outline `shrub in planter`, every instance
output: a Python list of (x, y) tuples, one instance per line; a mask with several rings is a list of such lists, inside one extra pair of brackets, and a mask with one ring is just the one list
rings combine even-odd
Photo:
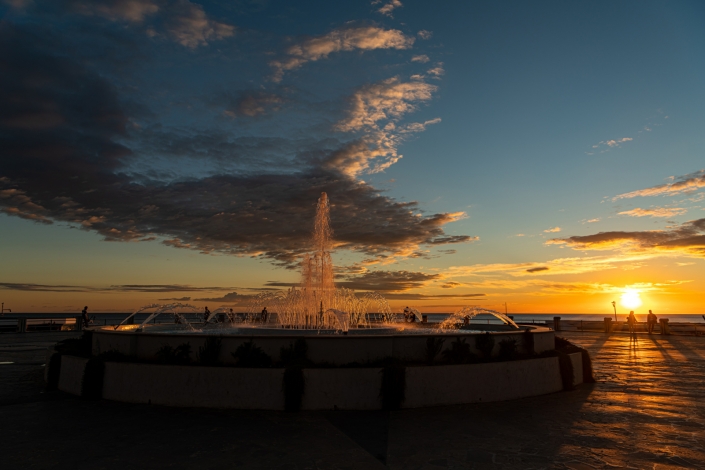
[(179, 344), (176, 348), (173, 348), (169, 345), (163, 345), (156, 353), (156, 357), (159, 363), (173, 365), (182, 365), (190, 363), (191, 349), (190, 342)]
[(451, 348), (443, 351), (443, 355), (446, 360), (452, 363), (460, 364), (461, 363), (465, 363), (471, 361), (474, 357), (470, 349), (470, 344), (466, 343), (467, 338), (458, 338), (457, 340), (451, 343)]
[(491, 358), (495, 343), (494, 336), (487, 332), (476, 336), (476, 347), (482, 354), (485, 359), (489, 359)]
[(280, 351), (280, 361), (285, 367), (293, 366), (297, 366), (301, 367), (307, 365), (311, 362), (308, 358), (308, 346), (306, 340), (302, 338), (298, 338), (294, 343), (292, 343), (287, 347), (282, 347)]
[(80, 338), (69, 338), (59, 342), (55, 345), (55, 349), (58, 353), (63, 354), (81, 357), (90, 357), (92, 353), (92, 331), (85, 330)]
[(221, 353), (222, 337), (218, 336), (209, 336), (205, 341), (203, 346), (200, 347), (197, 355), (197, 361), (200, 365), (209, 366), (216, 366), (220, 364), (219, 358)]
[(530, 355), (535, 355), (535, 350), (534, 335), (530, 329), (526, 329), (522, 335), (525, 352)]
[(426, 359), (428, 364), (432, 364), (435, 360), (438, 355), (441, 351), (445, 340), (442, 338), (428, 337), (426, 343)]
[(499, 342), (499, 358), (506, 361), (508, 360), (512, 360), (516, 357), (517, 353), (517, 344), (516, 340), (512, 339), (506, 339)]
[(252, 340), (251, 340), (240, 345), (232, 355), (237, 360), (237, 366), (243, 367), (260, 368), (270, 367), (272, 363), (271, 357), (264, 352), (260, 347), (256, 346)]

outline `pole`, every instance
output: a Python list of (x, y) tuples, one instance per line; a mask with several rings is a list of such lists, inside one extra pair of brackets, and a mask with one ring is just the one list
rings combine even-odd
[(614, 309), (615, 321), (615, 322), (619, 321), (617, 319), (616, 306), (616, 302), (614, 301), (610, 302), (612, 303)]

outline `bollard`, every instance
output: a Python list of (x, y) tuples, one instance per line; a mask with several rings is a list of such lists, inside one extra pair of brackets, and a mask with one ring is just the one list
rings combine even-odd
[(670, 331), (668, 325), (669, 319), (665, 318), (661, 318), (663, 319), (659, 319), (660, 327), (660, 333), (663, 335), (670, 335)]
[(422, 314), (422, 323), (427, 323), (428, 321), (428, 316), (424, 314), (423, 316)]
[(606, 334), (610, 334), (612, 329), (611, 322), (612, 324), (612, 318), (610, 317), (604, 317), (604, 331)]
[(25, 318), (21, 318), (17, 320), (18, 324), (18, 332), (23, 333), (25, 333), (27, 330), (27, 319)]
[(553, 318), (554, 322), (554, 331), (558, 331), (557, 332), (561, 331), (561, 328), (560, 323), (561, 317), (555, 317)]

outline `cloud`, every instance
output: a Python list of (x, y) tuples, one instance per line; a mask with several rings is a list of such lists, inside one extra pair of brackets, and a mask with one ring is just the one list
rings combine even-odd
[(33, 0), (2, 0), (2, 2), (11, 7), (17, 9), (23, 9), (27, 7), (33, 3)]
[[(102, 287), (90, 286), (64, 285), (53, 285), (29, 283), (0, 283), (0, 289), (19, 291), (46, 292), (132, 292), (155, 293), (178, 292), (199, 292), (197, 291), (209, 292), (229, 290), (233, 287), (198, 287), (187, 285), (115, 285)], [(163, 300), (178, 300), (176, 299), (160, 299)]]
[(437, 294), (439, 295), (429, 294), (403, 293), (385, 293), (384, 297), (389, 300), (420, 300), (418, 301), (429, 300), (458, 299), (459, 300), (465, 299), (484, 300), (480, 298), (487, 295), (483, 293), (449, 294)]
[(507, 274), (514, 277), (521, 277), (541, 275), (556, 275), (577, 274), (614, 269), (630, 269), (641, 266), (643, 262), (654, 257), (654, 255), (645, 253), (635, 253), (626, 255), (561, 258), (540, 262), (512, 263), (479, 264), (467, 266), (454, 266), (444, 270), (444, 275), (449, 278), (464, 278), (468, 276), (475, 276), (485, 274)]
[(384, 120), (395, 120), (417, 109), (417, 103), (430, 100), (437, 87), (423, 82), (402, 82), (396, 76), (378, 83), (370, 84), (356, 91), (349, 100), (351, 104), (347, 117), (339, 122), (336, 127), (343, 132), (356, 131), (365, 127), (378, 128), (377, 123)]
[(194, 49), (200, 46), (204, 46), (213, 40), (221, 40), (234, 35), (235, 28), (231, 25), (217, 21), (208, 18), (202, 6), (197, 4), (192, 3), (187, 0), (180, 0), (169, 6), (168, 10), (168, 14), (165, 20), (165, 28), (168, 34), (173, 40), (186, 47)]
[(375, 173), (383, 171), (395, 163), (402, 157), (397, 150), (399, 145), (414, 134), (425, 130), (428, 125), (439, 123), (441, 119), (437, 118), (421, 123), (398, 124), (399, 120), (405, 115), (418, 109), (419, 104), (430, 100), (437, 87), (423, 82), (403, 82), (396, 76), (377, 83), (366, 85), (356, 90), (348, 100), (349, 106), (345, 117), (336, 123), (335, 129), (341, 132), (354, 132), (361, 135), (358, 139), (349, 143), (344, 147), (328, 155), (321, 163), (324, 168), (333, 169), (354, 177), (364, 172)]
[(705, 219), (698, 219), (675, 226), (665, 230), (641, 231), (628, 232), (624, 231), (600, 232), (594, 235), (578, 236), (549, 240), (546, 244), (563, 245), (578, 250), (620, 250), (628, 252), (643, 252), (659, 254), (678, 254), (699, 257), (705, 257)]
[(619, 212), (618, 215), (625, 215), (635, 217), (657, 217), (666, 218), (685, 214), (687, 211), (687, 209), (681, 208), (662, 208), (649, 209), (645, 209), (637, 208), (631, 210)]
[(637, 197), (660, 196), (669, 196), (686, 193), (694, 192), (701, 188), (705, 188), (705, 169), (676, 178), (674, 182), (643, 189), (621, 194), (614, 197), (613, 200), (625, 199)]
[(429, 57), (426, 55), (416, 55), (411, 58), (412, 63), (413, 62), (426, 63), (430, 61)]
[[(605, 153), (611, 149), (621, 147), (621, 144), (634, 140), (632, 139), (634, 138), (624, 137), (625, 138), (613, 139), (605, 141), (601, 141), (597, 144), (593, 145), (592, 148), (601, 152), (599, 153)], [(589, 153), (587, 154), (591, 155), (594, 153)]]
[(226, 294), (221, 297), (211, 298), (201, 298), (193, 299), (196, 301), (219, 302), (240, 302), (242, 296), (240, 296), (235, 292), (231, 292)]
[(119, 21), (137, 24), (145, 23), (147, 19), (158, 16), (158, 20), (155, 25), (147, 27), (146, 34), (152, 37), (159, 36), (163, 34), (179, 44), (191, 49), (207, 45), (209, 41), (225, 39), (234, 35), (235, 27), (231, 25), (211, 19), (206, 14), (202, 5), (185, 0), (67, 0), (67, 4), (72, 11), (87, 16), (98, 16), (115, 22)]
[(233, 99), (228, 105), (224, 112), (225, 115), (232, 117), (242, 116), (251, 117), (255, 117), (266, 114), (271, 111), (276, 111), (285, 100), (282, 96), (272, 93), (256, 90), (249, 90), (239, 94), (237, 98)]
[(535, 267), (527, 269), (526, 268), (526, 272), (530, 273), (534, 273), (539, 272), (546, 271), (550, 270), (550, 268), (546, 266), (538, 266), (540, 267)]
[[(9, 24), (0, 29), (0, 59), (5, 71), (0, 78), (0, 211), (44, 223), (58, 222), (102, 235), (106, 241), (158, 241), (177, 248), (260, 258), (295, 268), (298, 255), (308, 251), (316, 199), (326, 190), (333, 204), (332, 219), (337, 247), (363, 254), (367, 264), (392, 262), (395, 258), (424, 256), (422, 247), (471, 242), (475, 237), (445, 234), (444, 225), (465, 218), (465, 213), (422, 213), (417, 202), (399, 202), (371, 185), (354, 178), (362, 171), (380, 171), (399, 158), (396, 148), (405, 138), (439, 120), (408, 124), (396, 121), (427, 99), (433, 87), (416, 84), (410, 87), (394, 79), (376, 87), (365, 87), (360, 96), (362, 114), (349, 113), (345, 122), (352, 125), (354, 115), (363, 122), (354, 135), (302, 140), (250, 136), (236, 137), (214, 131), (199, 131), (189, 127), (135, 126), (134, 109), (120, 100), (117, 87), (76, 60), (63, 55), (66, 45), (49, 31), (28, 32)], [(177, 174), (178, 158), (191, 158), (188, 174)], [(366, 93), (378, 93), (382, 98), (366, 98)], [(161, 160), (162, 167), (147, 166)], [(384, 123), (375, 114), (387, 116)]]
[(439, 79), (445, 74), (445, 72), (442, 62), (438, 62), (436, 66), (430, 69), (425, 72), (429, 75), (433, 77), (430, 78)]
[(408, 49), (414, 44), (414, 38), (405, 35), (399, 30), (388, 30), (374, 26), (351, 26), (334, 30), (322, 36), (313, 37), (300, 42), (288, 48), (284, 58), (269, 62), (274, 71), (272, 79), (276, 82), (281, 81), (285, 72), (297, 69), (308, 62), (325, 59), (334, 52), (359, 50), (366, 51), (381, 49)]
[(561, 230), (561, 228), (559, 227), (555, 227), (548, 229), (544, 230), (545, 233), (553, 233), (560, 232)]
[(159, 1), (153, 0), (68, 0), (67, 3), (75, 12), (89, 16), (99, 16), (112, 21), (124, 21), (140, 23), (144, 21), (146, 17), (156, 14), (160, 10)]
[(191, 297), (181, 297), (179, 298), (169, 298), (157, 299), (160, 301), (172, 301), (183, 302), (190, 301), (191, 299)]
[(587, 220), (587, 223), (595, 223), (600, 221), (602, 219), (600, 218), (595, 218)]
[[(380, 8), (377, 11), (382, 14), (393, 18), (392, 11), (395, 9), (403, 6), (400, 0), (390, 0)], [(373, 5), (381, 3), (381, 0), (376, 0), (372, 2)]]
[(422, 30), (417, 33), (417, 34), (421, 39), (426, 40), (430, 39), (433, 35), (434, 34), (430, 31), (426, 30)]
[(343, 276), (344, 281), (336, 281), (336, 286), (357, 290), (382, 291), (389, 291), (394, 292), (422, 288), (430, 281), (440, 279), (441, 274), (430, 274), (421, 272), (399, 271), (370, 271), (360, 275), (347, 275)]

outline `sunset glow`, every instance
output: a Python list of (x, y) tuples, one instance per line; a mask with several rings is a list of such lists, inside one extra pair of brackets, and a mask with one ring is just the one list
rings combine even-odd
[(705, 13), (701, 2), (655, 2), (636, 17), (629, 2), (604, 2), (600, 8), (576, 1), (545, 10), (532, 2), (444, 2), (440, 8), (421, 1), (398, 1), (399, 7), (382, 14), (371, 2), (259, 2), (78, 0), (66, 1), (0, 1), (0, 59), (4, 71), (0, 102), (0, 300), (14, 312), (79, 312), (87, 304), (92, 312), (130, 312), (143, 305), (177, 300), (200, 307), (241, 309), (257, 294), (299, 286), (302, 255), (310, 251), (316, 200), (323, 191), (329, 196), (335, 286), (382, 294), (398, 312), (409, 304), (423, 312), (452, 312), (468, 305), (516, 313), (607, 313), (646, 305), (663, 313), (704, 313), (705, 273), (705, 86)]
[(641, 306), (642, 302), (639, 292), (635, 290), (627, 290), (621, 297), (621, 304), (626, 308), (632, 310), (637, 308)]

